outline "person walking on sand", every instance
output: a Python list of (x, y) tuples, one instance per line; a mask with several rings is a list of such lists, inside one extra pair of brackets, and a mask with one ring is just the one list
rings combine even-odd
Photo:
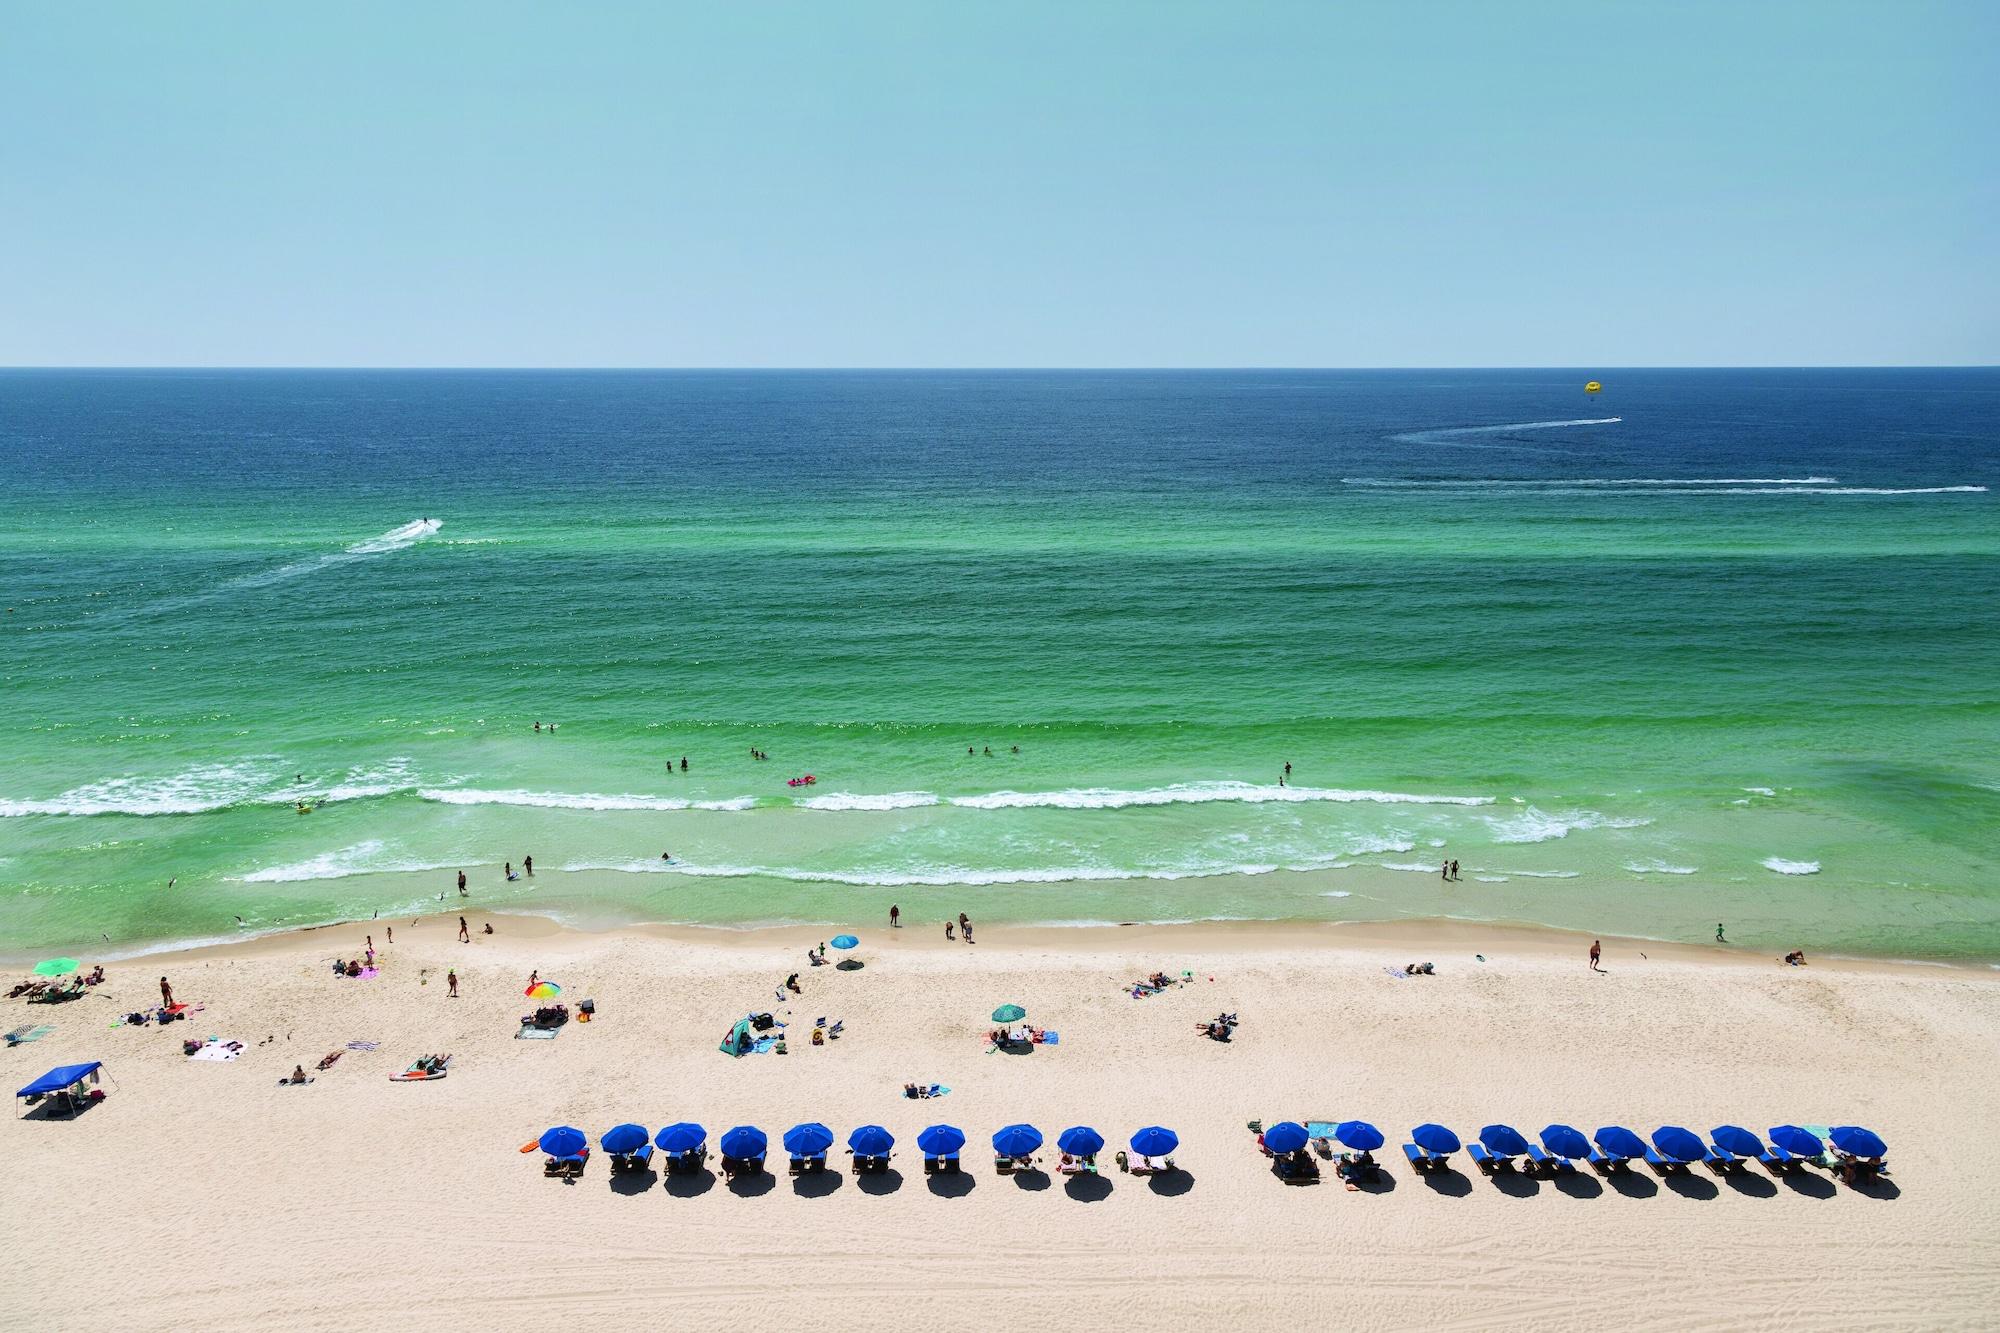
[(461, 915), (460, 920), (458, 937), (460, 942), (469, 942), (470, 937), (468, 924), (466, 918)]
[(1724, 927), (1723, 923), (1717, 922), (1715, 940), (1719, 943), (1727, 943), (1724, 933)]
[(1449, 860), (1445, 860), (1441, 862), (1440, 871), (1441, 879), (1447, 882), (1451, 879), (1451, 864)]
[(448, 998), (459, 998), (458, 988), (459, 984), (455, 969), (449, 969), (447, 977), (448, 989)]
[(1589, 950), (1589, 968), (1594, 972), (1602, 972), (1603, 970), (1600, 965), (1601, 951), (1601, 941), (1595, 939)]
[(889, 913), (889, 920), (892, 928), (899, 928), (899, 906), (892, 904)]
[(162, 976), (159, 982), (164, 1007), (171, 1009), (174, 1005), (174, 1001), (172, 989), (166, 977)]

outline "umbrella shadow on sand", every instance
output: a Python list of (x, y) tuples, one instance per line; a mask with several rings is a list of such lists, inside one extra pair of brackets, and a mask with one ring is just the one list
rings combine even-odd
[(903, 1177), (900, 1171), (891, 1166), (881, 1171), (874, 1171), (857, 1174), (855, 1180), (856, 1187), (863, 1193), (873, 1196), (889, 1195), (898, 1191), (903, 1183)]
[(744, 1198), (757, 1197), (767, 1194), (776, 1188), (776, 1178), (767, 1170), (761, 1170), (754, 1173), (741, 1173), (730, 1179), (727, 1186), (731, 1193)]
[(1148, 1188), (1156, 1195), (1167, 1197), (1176, 1197), (1187, 1194), (1194, 1187), (1195, 1177), (1183, 1168), (1176, 1167), (1171, 1169), (1155, 1172), (1148, 1177)]
[(1112, 1194), (1112, 1183), (1101, 1175), (1089, 1173), (1071, 1175), (1065, 1178), (1064, 1191), (1071, 1200), (1087, 1203), (1100, 1202)]
[(793, 1194), (805, 1198), (825, 1198), (842, 1188), (845, 1177), (840, 1171), (821, 1169), (806, 1172), (792, 1177)]
[(946, 1198), (962, 1198), (970, 1194), (977, 1185), (974, 1175), (960, 1171), (949, 1171), (930, 1175), (926, 1181), (929, 1191), (936, 1196)]
[(693, 1172), (669, 1171), (666, 1176), (665, 1187), (670, 1195), (677, 1198), (692, 1198), (708, 1193), (715, 1185), (717, 1178), (713, 1171), (704, 1166)]

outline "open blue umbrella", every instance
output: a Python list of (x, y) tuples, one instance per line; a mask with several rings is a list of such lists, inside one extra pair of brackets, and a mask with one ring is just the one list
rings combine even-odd
[(878, 1125), (866, 1125), (857, 1128), (850, 1133), (847, 1146), (856, 1156), (869, 1157), (887, 1157), (894, 1145), (894, 1138), (886, 1129)]
[(1295, 1122), (1283, 1121), (1269, 1126), (1263, 1133), (1263, 1145), (1273, 1153), (1287, 1153), (1297, 1151), (1305, 1147), (1310, 1137), (1305, 1128)]
[(1551, 1154), (1565, 1158), (1587, 1158), (1590, 1151), (1590, 1143), (1581, 1132), (1575, 1128), (1564, 1124), (1551, 1124), (1543, 1129), (1540, 1135), (1543, 1147)]
[(1412, 1141), (1428, 1153), (1448, 1154), (1459, 1150), (1462, 1145), (1457, 1135), (1449, 1129), (1434, 1123), (1420, 1125), (1412, 1132)]
[(936, 1156), (954, 1153), (963, 1147), (966, 1137), (962, 1130), (947, 1124), (936, 1124), (928, 1127), (918, 1135), (917, 1142), (919, 1149), (926, 1154)]
[(655, 1145), (663, 1151), (675, 1154), (694, 1151), (705, 1142), (706, 1134), (702, 1126), (689, 1122), (678, 1122), (662, 1128), (655, 1138)]
[(586, 1147), (587, 1139), (583, 1132), (568, 1126), (558, 1126), (546, 1130), (537, 1142), (541, 1151), (553, 1157), (566, 1157), (576, 1155)]
[(1769, 1139), (1788, 1153), (1803, 1157), (1817, 1157), (1825, 1153), (1824, 1145), (1818, 1137), (1795, 1125), (1781, 1125), (1770, 1128)]
[(1017, 1124), (1005, 1127), (993, 1135), (992, 1141), (995, 1152), (1006, 1157), (1023, 1157), (1029, 1155), (1043, 1144), (1043, 1135), (1033, 1127), (1025, 1124)]
[(723, 1134), (719, 1143), (720, 1150), (726, 1156), (740, 1160), (759, 1158), (765, 1154), (768, 1144), (766, 1135), (759, 1129), (749, 1126), (737, 1126)]
[(1526, 1155), (1529, 1146), (1525, 1138), (1512, 1127), (1502, 1124), (1494, 1124), (1483, 1127), (1479, 1135), (1480, 1142), (1490, 1152), (1497, 1156), (1508, 1157)]
[(1596, 1144), (1608, 1156), (1619, 1158), (1639, 1158), (1645, 1155), (1646, 1145), (1635, 1133), (1621, 1126), (1606, 1126), (1598, 1129), (1593, 1137)]
[(1879, 1158), (1887, 1155), (1886, 1145), (1880, 1137), (1867, 1129), (1853, 1126), (1835, 1126), (1830, 1129), (1828, 1136), (1836, 1148), (1853, 1156), (1865, 1158)]
[(842, 934), (834, 937), (830, 942), (832, 947), (844, 950), (856, 947), (859, 942), (857, 937), (851, 934)]
[(1089, 1127), (1078, 1126), (1067, 1129), (1060, 1134), (1058, 1140), (1058, 1148), (1066, 1153), (1082, 1156), (1093, 1155), (1104, 1147), (1105, 1141), (1101, 1134)]
[(646, 1145), (650, 1137), (649, 1131), (642, 1125), (628, 1123), (615, 1126), (603, 1135), (601, 1143), (606, 1152), (616, 1154), (628, 1154)]
[(1662, 1126), (1653, 1133), (1652, 1142), (1661, 1155), (1683, 1164), (1699, 1162), (1706, 1156), (1706, 1149), (1701, 1139), (1686, 1128), (1675, 1126)]
[(1364, 1152), (1370, 1152), (1382, 1146), (1386, 1140), (1381, 1131), (1368, 1122), (1354, 1121), (1343, 1121), (1336, 1126), (1334, 1137), (1345, 1147)]
[(1752, 1132), (1739, 1126), (1723, 1125), (1712, 1129), (1711, 1136), (1713, 1142), (1724, 1151), (1741, 1157), (1754, 1158), (1761, 1157), (1765, 1151), (1764, 1143)]
[(1175, 1133), (1162, 1127), (1152, 1126), (1141, 1129), (1131, 1137), (1130, 1146), (1133, 1151), (1147, 1157), (1162, 1157), (1173, 1153), (1180, 1143)]
[(829, 1128), (816, 1122), (808, 1122), (794, 1126), (783, 1135), (783, 1144), (788, 1152), (801, 1156), (813, 1156), (824, 1153), (832, 1145), (835, 1136)]

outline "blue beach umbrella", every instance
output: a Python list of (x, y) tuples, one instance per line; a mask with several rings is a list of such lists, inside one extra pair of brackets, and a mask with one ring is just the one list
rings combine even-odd
[(1386, 1140), (1381, 1131), (1368, 1122), (1346, 1121), (1336, 1125), (1334, 1137), (1345, 1147), (1364, 1152), (1370, 1152), (1382, 1146)]
[(1263, 1145), (1273, 1153), (1288, 1153), (1304, 1148), (1310, 1137), (1305, 1128), (1295, 1122), (1283, 1121), (1270, 1126), (1263, 1132)]
[(928, 1127), (918, 1135), (917, 1142), (919, 1149), (926, 1154), (936, 1156), (954, 1153), (964, 1146), (966, 1137), (962, 1130), (947, 1124), (937, 1124)]
[(830, 942), (832, 947), (845, 950), (855, 948), (859, 942), (856, 936), (849, 934), (843, 934), (834, 937)]
[(1593, 1137), (1596, 1144), (1608, 1156), (1622, 1158), (1636, 1158), (1645, 1156), (1646, 1145), (1635, 1133), (1626, 1128), (1614, 1125), (1599, 1128)]
[(583, 1132), (568, 1126), (558, 1126), (546, 1130), (537, 1142), (541, 1151), (553, 1157), (566, 1157), (576, 1155), (586, 1147), (587, 1139)]
[(700, 1125), (689, 1122), (677, 1122), (661, 1129), (655, 1139), (656, 1146), (665, 1152), (674, 1153), (690, 1152), (700, 1147), (705, 1142), (706, 1132)]
[(1434, 1123), (1419, 1125), (1413, 1132), (1411, 1140), (1428, 1153), (1448, 1154), (1459, 1150), (1462, 1145), (1457, 1135), (1449, 1129)]
[(615, 1126), (602, 1136), (601, 1143), (606, 1152), (616, 1154), (629, 1154), (646, 1145), (650, 1137), (649, 1131), (642, 1125), (626, 1123)]
[(1761, 1157), (1765, 1151), (1763, 1142), (1752, 1132), (1739, 1126), (1723, 1125), (1714, 1128), (1711, 1132), (1712, 1141), (1724, 1151), (1739, 1156), (1753, 1158)]
[(1502, 1124), (1493, 1124), (1482, 1128), (1479, 1135), (1480, 1142), (1490, 1152), (1498, 1156), (1508, 1157), (1526, 1155), (1529, 1145), (1523, 1136), (1512, 1127)]
[(1178, 1135), (1167, 1129), (1155, 1125), (1138, 1130), (1130, 1140), (1131, 1149), (1145, 1157), (1163, 1157), (1175, 1151), (1179, 1144)]
[(1652, 1139), (1654, 1147), (1664, 1156), (1681, 1163), (1691, 1163), (1700, 1161), (1706, 1156), (1706, 1150), (1700, 1138), (1687, 1129), (1679, 1126), (1662, 1126), (1654, 1132)]
[(1078, 1126), (1063, 1130), (1058, 1139), (1058, 1147), (1062, 1152), (1083, 1156), (1094, 1154), (1106, 1145), (1103, 1136), (1092, 1128)]
[(832, 1145), (835, 1136), (829, 1128), (816, 1122), (807, 1122), (795, 1126), (784, 1134), (783, 1143), (788, 1152), (802, 1156), (811, 1156), (823, 1153)]
[(1791, 1154), (1804, 1157), (1816, 1157), (1822, 1155), (1826, 1149), (1820, 1139), (1802, 1128), (1792, 1125), (1780, 1125), (1771, 1128), (1769, 1132), (1770, 1141)]
[(992, 1141), (995, 1152), (1007, 1157), (1021, 1157), (1029, 1155), (1043, 1143), (1043, 1135), (1033, 1127), (1025, 1124), (1016, 1124), (1004, 1128), (993, 1135)]
[(740, 1160), (758, 1158), (765, 1154), (768, 1144), (766, 1135), (759, 1129), (749, 1126), (736, 1126), (722, 1135), (719, 1145), (723, 1155)]
[(869, 1157), (885, 1157), (890, 1153), (895, 1139), (886, 1129), (878, 1125), (866, 1125), (857, 1128), (851, 1132), (847, 1141), (849, 1149), (858, 1156)]
[(1543, 1129), (1540, 1137), (1544, 1148), (1553, 1155), (1565, 1158), (1587, 1158), (1590, 1151), (1590, 1143), (1581, 1132), (1575, 1128), (1564, 1124), (1551, 1124)]
[(1886, 1145), (1880, 1137), (1867, 1129), (1853, 1126), (1836, 1126), (1830, 1129), (1828, 1137), (1837, 1149), (1853, 1156), (1867, 1158), (1885, 1157), (1887, 1153)]

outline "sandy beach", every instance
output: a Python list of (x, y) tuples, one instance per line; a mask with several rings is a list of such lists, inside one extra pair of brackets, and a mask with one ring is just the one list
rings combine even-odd
[[(535, 918), (471, 915), (469, 944), (452, 916), (348, 925), (117, 963), (91, 995), (58, 1007), (6, 1000), (6, 1027), (53, 1022), (50, 1035), (5, 1053), (16, 1087), (56, 1064), (101, 1058), (113, 1091), (75, 1119), (12, 1119), (0, 1192), (16, 1256), (5, 1325), (18, 1328), (371, 1327), (412, 1320), (494, 1328), (558, 1317), (610, 1327), (831, 1320), (841, 1326), (1078, 1327), (1160, 1318), (1246, 1326), (1992, 1327), (2000, 1297), (2000, 1213), (1971, 1134), (2000, 1118), (2000, 976), (1984, 969), (1816, 959), (1805, 970), (1731, 951), (1606, 941), (1604, 976), (1586, 969), (1587, 937), (1447, 923), (1351, 928), (1258, 925), (979, 931), (977, 944), (947, 943), (935, 923), (754, 931), (570, 931)], [(1426, 1119), (1474, 1136), (1484, 1123), (1600, 1125), (1862, 1123), (1889, 1141), (1891, 1181), (1864, 1193), (1823, 1175), (1489, 1181), (1471, 1168), (1419, 1178), (1396, 1149)], [(780, 1172), (754, 1185), (611, 1174), (600, 1150), (575, 1184), (544, 1178), (539, 1154), (517, 1151), (549, 1126), (679, 1121), (781, 1132), (798, 1121), (885, 1125), (899, 1140), (889, 1175), (792, 1180)], [(1372, 1192), (1287, 1187), (1271, 1174), (1247, 1121), (1367, 1118), (1389, 1134), (1387, 1181)], [(1084, 1123), (1111, 1141), (1095, 1180), (995, 1174), (987, 1136), (1023, 1119), (1048, 1135)], [(543, 1042), (515, 1039), (531, 971), (596, 1004), (597, 1018)], [(1111, 1151), (1148, 1123), (1179, 1132), (1178, 1174), (1149, 1180), (1112, 1167)], [(967, 1130), (966, 1174), (951, 1185), (926, 1178), (914, 1136), (938, 1120)], [(788, 1053), (729, 1058), (716, 1046), (734, 1020), (764, 1009), (789, 1023)], [(988, 1053), (989, 1012), (1011, 1001), (1061, 1040), (1023, 1055)], [(119, 1014), (156, 1003), (161, 973), (199, 1013), (169, 1028), (112, 1026)], [(843, 928), (861, 935), (858, 971), (807, 966), (806, 951)], [(181, 1039), (214, 1035), (246, 1044), (233, 1062), (186, 1060)], [(426, 1086), (387, 1077), (432, 1052), (452, 1053), (449, 1078)], [(381, 955), (376, 978), (333, 975), (372, 932)], [(1242, 1016), (1233, 1043), (1203, 1040), (1194, 1025), (1226, 1009)], [(1127, 987), (1155, 969), (1193, 980), (1138, 1000)], [(338, 1049), (342, 1057), (302, 1088), (278, 1080)], [(807, 1033), (818, 1016), (844, 1022), (841, 1039), (814, 1048)], [(949, 1085), (940, 1100), (906, 1100), (909, 1081)], [(796, 970), (805, 994), (780, 1004), (773, 991)], [(1387, 975), (1415, 960), (1435, 961), (1433, 978)]]

